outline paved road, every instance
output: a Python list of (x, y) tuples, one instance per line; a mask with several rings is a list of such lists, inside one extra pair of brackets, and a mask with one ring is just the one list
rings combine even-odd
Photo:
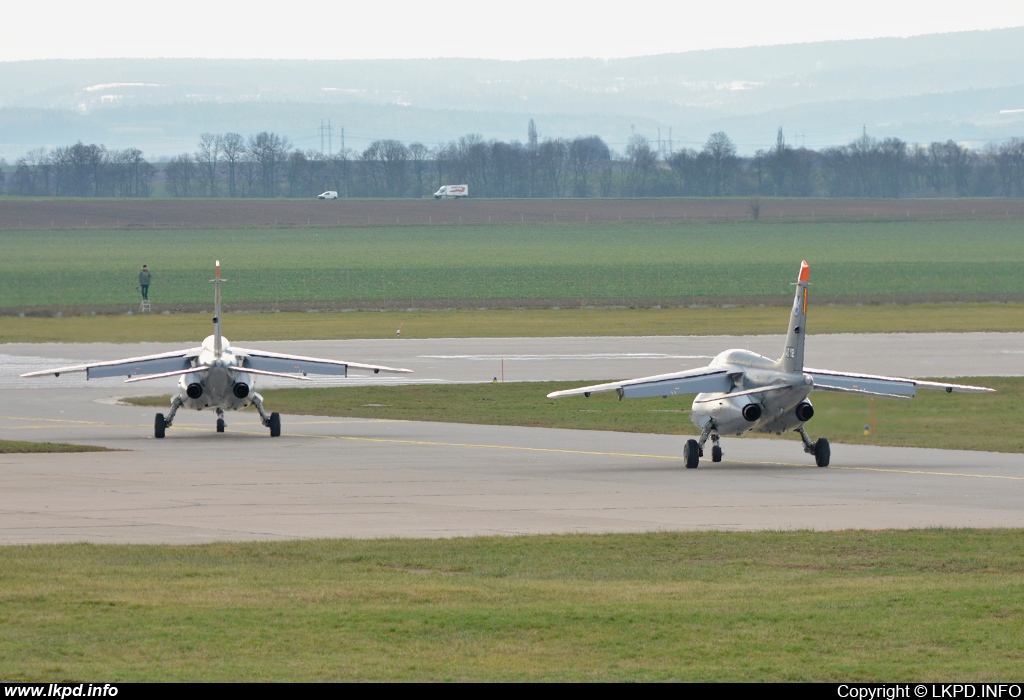
[[(167, 347), (66, 346), (0, 347), (0, 380), (6, 388), (0, 414), (0, 437), (100, 444), (120, 452), (56, 455), (0, 455), (0, 543), (59, 542), (194, 542), (321, 537), (446, 536), (556, 532), (596, 532), (695, 529), (819, 529), (946, 526), (1024, 527), (1024, 458), (1020, 455), (834, 445), (832, 467), (818, 470), (795, 440), (726, 439), (726, 461), (686, 471), (680, 461), (682, 438), (601, 432), (284, 416), (284, 436), (272, 441), (251, 414), (230, 414), (227, 434), (212, 431), (212, 413), (182, 413), (164, 441), (151, 438), (153, 410), (117, 405), (110, 397), (127, 393), (118, 381), (83, 382), (80, 376), (37, 380), (28, 388), (9, 388), (15, 370), (54, 359), (107, 359)], [(724, 347), (743, 346), (770, 354), (782, 340), (774, 338), (532, 339), (452, 341), (365, 341), (252, 344), (266, 348), (412, 366), (421, 380), (489, 379), (496, 360), (506, 357), (506, 379), (593, 379), (666, 371), (665, 367), (702, 365), (706, 360), (681, 356), (711, 354)], [(839, 369), (923, 375), (1017, 374), (1024, 337), (1019, 334), (973, 334), (964, 336), (817, 336), (809, 339), (809, 362)], [(903, 355), (920, 348), (922, 371), (913, 372)], [(825, 358), (822, 346), (834, 342), (840, 356)], [(170, 390), (164, 384), (130, 391)]]

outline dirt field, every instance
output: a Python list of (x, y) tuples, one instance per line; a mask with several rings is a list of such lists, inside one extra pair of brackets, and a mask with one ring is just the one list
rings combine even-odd
[[(752, 218), (750, 198), (689, 199), (677, 198), (642, 199), (470, 200), (225, 200), (184, 200), (40, 199), (0, 197), (0, 229), (76, 229), (177, 228), (200, 229), (252, 227), (318, 227), (438, 224), (443, 225), (522, 222), (576, 222), (630, 220), (675, 221), (684, 220), (732, 220)], [(1024, 217), (1024, 200), (998, 199), (925, 199), (901, 200), (829, 199), (760, 199), (760, 219), (807, 220), (883, 220), (996, 219)]]

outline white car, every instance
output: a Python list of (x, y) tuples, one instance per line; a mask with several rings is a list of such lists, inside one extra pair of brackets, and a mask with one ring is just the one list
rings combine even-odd
[(326, 191), (317, 196), (319, 200), (337, 199), (338, 195), (337, 191)]

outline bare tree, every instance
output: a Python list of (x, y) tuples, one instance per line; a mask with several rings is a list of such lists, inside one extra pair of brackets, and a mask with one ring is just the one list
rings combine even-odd
[(220, 137), (220, 150), (227, 165), (228, 177), (229, 197), (237, 197), (236, 181), (237, 167), (240, 160), (245, 157), (246, 150), (244, 140), (242, 136), (236, 133), (227, 133)]
[(349, 197), (349, 184), (351, 176), (351, 151), (348, 149), (341, 149), (330, 158), (327, 167), (327, 176), (329, 180), (333, 185), (330, 189), (337, 191), (341, 197)]
[(385, 183), (385, 196), (399, 197), (404, 195), (407, 189), (407, 162), (409, 158), (409, 152), (407, 147), (399, 141), (391, 139), (380, 142), (379, 152), (383, 168)]
[(164, 169), (167, 186), (172, 196), (177, 197), (193, 197), (198, 173), (192, 156), (186, 152), (170, 159)]
[(538, 133), (533, 119), (531, 118), (528, 124), (528, 133), (527, 150), (529, 162), (530, 183), (529, 184), (529, 196), (532, 197), (536, 196), (536, 183), (538, 168), (538, 158), (539, 140)]
[(155, 168), (144, 159), (142, 151), (136, 148), (130, 148), (120, 151), (113, 151), (109, 153), (109, 163), (111, 170), (110, 193), (115, 196), (130, 197), (148, 197), (150, 192), (150, 183), (155, 174)]
[(194, 155), (194, 161), (203, 174), (204, 187), (208, 196), (217, 197), (218, 159), (222, 149), (221, 136), (208, 133), (202, 133), (200, 139), (197, 150)]
[(260, 197), (275, 197), (278, 193), (278, 188), (291, 145), (287, 139), (272, 132), (261, 132), (254, 136), (250, 136), (247, 142), (247, 153), (258, 170), (257, 176), (260, 187)]
[(423, 178), (426, 168), (426, 162), (430, 154), (430, 150), (423, 143), (415, 142), (408, 146), (409, 155), (413, 168), (413, 172), (416, 178), (417, 183), (416, 196), (421, 197), (426, 193), (424, 187)]
[(471, 134), (460, 137), (458, 141), (453, 144), (454, 148), (449, 152), (450, 158), (449, 167), (455, 179), (462, 183), (471, 183), (480, 192), (487, 192), (490, 184), (490, 147), (479, 134)]
[(546, 139), (540, 143), (537, 152), (537, 159), (543, 187), (547, 197), (563, 197), (565, 193), (568, 168), (568, 142), (564, 139), (558, 138), (554, 139)]
[(1005, 196), (1014, 197), (1024, 197), (1024, 140), (1014, 137), (997, 148), (993, 154), (999, 176), (1002, 183)]
[(633, 135), (627, 145), (625, 154), (630, 168), (629, 186), (630, 194), (637, 196), (646, 196), (648, 184), (657, 166), (658, 153), (646, 137), (639, 135)]
[(597, 136), (590, 136), (586, 137), (577, 137), (570, 142), (568, 150), (568, 156), (573, 175), (573, 197), (589, 197), (589, 181), (590, 175), (601, 167), (603, 163), (610, 160), (610, 150), (601, 138)]
[(12, 194), (25, 196), (44, 195), (50, 194), (51, 160), (43, 148), (31, 150), (24, 156), (15, 161), (15, 171), (10, 185)]
[(490, 161), (492, 165), (492, 177), (491, 188), (487, 195), (502, 197), (524, 197), (529, 195), (529, 158), (527, 150), (518, 140), (508, 143), (493, 140), (490, 144)]
[(737, 163), (735, 146), (724, 132), (716, 132), (711, 135), (705, 145), (703, 151), (708, 156), (710, 163), (712, 192), (713, 196), (720, 196), (724, 194), (728, 194), (731, 189), (732, 177)]

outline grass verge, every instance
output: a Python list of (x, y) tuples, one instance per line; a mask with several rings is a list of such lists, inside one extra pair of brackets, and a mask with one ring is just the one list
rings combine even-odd
[[(695, 435), (699, 433), (688, 418), (692, 397), (617, 400), (615, 393), (594, 394), (591, 398), (546, 399), (547, 392), (579, 386), (583, 383), (558, 381), (493, 384), (463, 384), (268, 390), (262, 392), (269, 410), (295, 415), (314, 415), (498, 425), (504, 425), (664, 434)], [(998, 389), (996, 394), (952, 394), (922, 390), (914, 400), (874, 399), (874, 433), (865, 437), (863, 428), (872, 424), (872, 399), (862, 396), (815, 391), (812, 398), (816, 414), (808, 424), (810, 434), (838, 443), (923, 447), (1024, 453), (1024, 437), (1019, 428), (1019, 416), (1024, 414), (1024, 378), (971, 378), (967, 383)], [(125, 399), (133, 404), (165, 407), (169, 400), (164, 396)], [(794, 434), (787, 434), (783, 439), (800, 439)]]
[(59, 443), (0, 440), (0, 454), (27, 453), (68, 453), (87, 452), (110, 451), (108, 448), (96, 446)]
[(1021, 675), (1024, 568), (1021, 530), (926, 530), (762, 533), (672, 533), (415, 540), (347, 540), (166, 546), (49, 545), (0, 547), (2, 634), (0, 638), (0, 674), (6, 679), (139, 681), (760, 681), (1012, 681)]
[[(224, 331), (232, 341), (376, 338), (393, 338), (400, 326), (403, 338), (480, 337), (641, 336), (652, 335), (742, 335), (779, 334), (785, 331), (788, 307), (737, 307), (733, 308), (594, 309), (397, 312), (225, 314)], [(1024, 332), (1024, 303), (944, 303), (913, 305), (819, 306), (812, 309), (810, 334), (843, 333), (944, 332)], [(210, 314), (159, 315), (81, 316), (54, 318), (5, 318), (0, 327), (0, 343), (87, 342), (198, 342), (212, 331)]]

